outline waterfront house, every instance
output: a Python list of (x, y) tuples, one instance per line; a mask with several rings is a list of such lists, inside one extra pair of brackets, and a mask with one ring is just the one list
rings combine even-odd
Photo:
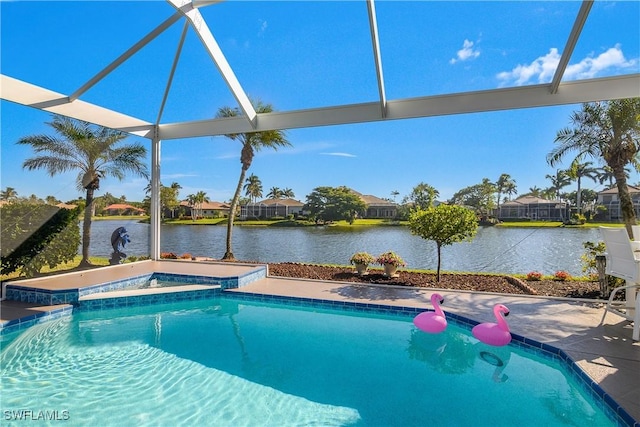
[(118, 203), (109, 205), (102, 210), (105, 215), (122, 215), (126, 216), (143, 215), (145, 214), (145, 210), (133, 206), (128, 204)]
[(240, 220), (250, 219), (261, 218), (267, 219), (275, 217), (287, 218), (290, 214), (296, 217), (303, 214), (304, 203), (294, 199), (288, 198), (283, 199), (266, 199), (258, 202), (248, 203), (240, 208)]
[(394, 202), (371, 195), (365, 195), (354, 190), (350, 188), (350, 191), (362, 199), (366, 206), (366, 210), (359, 213), (359, 217), (363, 218), (380, 219), (393, 219), (397, 217), (398, 211), (398, 205)]
[[(599, 192), (596, 207), (596, 212), (598, 212), (598, 220), (614, 221), (618, 221), (622, 219), (622, 214), (620, 208), (620, 203), (617, 186)], [(632, 186), (628, 186), (628, 190), (633, 204), (636, 217), (640, 217), (640, 188)], [(604, 208), (597, 208), (601, 206)]]
[[(191, 206), (188, 201), (181, 201), (177, 210), (179, 217), (192, 217), (196, 210), (198, 218), (217, 218), (227, 216), (230, 206), (226, 203), (214, 201), (204, 202), (196, 206)], [(165, 217), (172, 217), (171, 210), (165, 208)]]
[(498, 219), (503, 221), (514, 220), (535, 220), (558, 221), (563, 221), (569, 218), (569, 206), (567, 202), (556, 200), (549, 200), (532, 196), (524, 196), (512, 201), (507, 201), (500, 205), (498, 215)]

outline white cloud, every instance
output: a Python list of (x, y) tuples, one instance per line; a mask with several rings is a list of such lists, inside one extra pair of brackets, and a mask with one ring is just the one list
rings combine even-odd
[(354, 158), (358, 156), (349, 153), (337, 152), (324, 152), (318, 154), (332, 156), (345, 157), (349, 157)]
[(457, 62), (470, 60), (479, 57), (480, 53), (478, 50), (474, 50), (474, 42), (465, 39), (463, 43), (463, 48), (457, 52), (457, 59), (453, 57), (450, 61), (451, 64), (455, 64)]
[[(497, 74), (500, 87), (509, 86), (520, 86), (531, 82), (540, 83), (547, 83), (551, 81), (560, 60), (560, 55), (557, 48), (551, 48), (548, 54), (537, 58), (531, 64), (520, 65), (516, 66), (513, 70)], [(592, 54), (575, 64), (568, 65), (562, 80), (572, 80), (588, 78), (592, 78), (602, 74), (608, 70), (629, 68), (637, 65), (638, 60), (626, 60), (619, 44), (595, 57)]]

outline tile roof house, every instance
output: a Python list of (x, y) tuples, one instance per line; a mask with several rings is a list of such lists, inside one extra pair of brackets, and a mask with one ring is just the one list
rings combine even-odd
[(364, 195), (352, 189), (349, 189), (363, 200), (367, 207), (365, 212), (361, 212), (360, 217), (364, 218), (387, 219), (393, 219), (397, 217), (398, 211), (398, 205), (394, 202), (371, 195)]
[[(614, 221), (622, 219), (622, 214), (620, 208), (620, 201), (618, 195), (618, 190), (616, 186), (612, 188), (599, 192), (596, 206), (602, 206), (607, 209), (602, 210), (602, 213), (598, 214), (598, 218), (602, 220), (607, 220)], [(640, 218), (640, 188), (633, 186), (627, 186), (633, 203), (636, 216)], [(601, 210), (596, 208), (599, 212)]]
[[(217, 218), (227, 216), (229, 211), (230, 205), (226, 203), (214, 201), (200, 203), (198, 217), (203, 218)], [(176, 210), (179, 217), (191, 217), (194, 209), (187, 200), (180, 202), (179, 206)], [(165, 217), (171, 217), (171, 211), (167, 208), (165, 211)]]
[(280, 217), (285, 218), (291, 215), (297, 216), (303, 214), (304, 203), (294, 199), (287, 198), (285, 199), (266, 199), (256, 202), (249, 203), (241, 207), (240, 212), (240, 219), (262, 218), (269, 219), (267, 218)]
[(501, 204), (497, 215), (499, 220), (522, 219), (556, 221), (563, 221), (569, 219), (569, 203), (557, 200), (549, 200), (532, 196), (524, 196), (511, 201), (505, 202)]
[(138, 208), (131, 205), (119, 203), (120, 204), (112, 204), (104, 208), (103, 211), (106, 215), (144, 215), (146, 210)]

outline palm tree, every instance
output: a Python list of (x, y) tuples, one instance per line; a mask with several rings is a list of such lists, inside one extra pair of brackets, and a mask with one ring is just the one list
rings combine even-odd
[(567, 175), (567, 171), (557, 169), (555, 175), (548, 174), (544, 177), (551, 181), (551, 185), (550, 189), (552, 189), (555, 197), (559, 200), (561, 191), (561, 189), (571, 184), (571, 178)]
[(282, 190), (282, 197), (287, 198), (293, 199), (296, 196), (291, 188), (286, 188)]
[(278, 187), (272, 187), (267, 194), (267, 198), (276, 199), (281, 199), (283, 196), (283, 190), (282, 190)]
[[(230, 139), (239, 141), (242, 145), (240, 160), (242, 165), (239, 179), (229, 210), (229, 218), (227, 224), (226, 251), (222, 259), (227, 260), (235, 260), (232, 249), (232, 233), (235, 214), (246, 173), (251, 165), (255, 152), (265, 147), (272, 148), (277, 150), (278, 147), (291, 145), (285, 136), (284, 132), (279, 130), (273, 130), (271, 131), (266, 131), (225, 135)], [(235, 117), (241, 114), (238, 108), (223, 107), (218, 112), (217, 117)], [(258, 114), (263, 113), (269, 113), (273, 112), (273, 107), (268, 104), (264, 104), (257, 102), (255, 106), (255, 110)]]
[(589, 178), (596, 182), (598, 174), (598, 169), (590, 166), (594, 163), (590, 162), (580, 163), (577, 157), (572, 163), (570, 168), (567, 171), (567, 176), (571, 179), (576, 180), (577, 184), (577, 204), (578, 214), (582, 213), (581, 181), (583, 177)]
[(640, 98), (632, 98), (583, 104), (582, 110), (573, 114), (571, 118), (574, 128), (565, 128), (557, 133), (555, 141), (558, 145), (547, 156), (547, 161), (552, 165), (559, 161), (569, 152), (577, 152), (579, 158), (586, 156), (603, 160), (605, 164), (611, 168), (615, 178), (623, 220), (627, 229), (629, 236), (633, 236), (631, 226), (636, 224), (636, 217), (633, 204), (628, 189), (625, 167), (630, 165), (639, 171), (640, 133)]
[(503, 189), (503, 193), (507, 195), (508, 195), (509, 201), (513, 195), (517, 194), (517, 187), (515, 181), (511, 181), (513, 182), (507, 182), (504, 187)]
[(148, 178), (147, 166), (143, 161), (147, 153), (146, 148), (138, 143), (118, 146), (127, 137), (125, 133), (54, 114), (52, 122), (48, 123), (59, 136), (43, 135), (35, 135), (21, 138), (17, 144), (30, 145), (39, 156), (25, 160), (22, 167), (28, 170), (45, 169), (51, 176), (69, 171), (78, 170), (77, 185), (79, 190), (86, 190), (86, 205), (84, 214), (82, 244), (82, 258), (80, 266), (90, 266), (89, 253), (91, 218), (95, 191), (99, 189), (101, 179), (111, 176), (123, 180), (126, 171)]
[[(607, 182), (606, 188), (609, 189), (613, 188), (615, 185), (615, 177), (613, 171), (611, 167), (605, 165), (598, 170), (598, 182), (602, 185)], [(624, 168), (625, 175), (628, 181), (631, 172), (629, 168)]]
[(515, 182), (509, 174), (502, 173), (499, 178), (495, 184), (497, 193), (497, 209), (501, 208), (500, 207), (500, 203), (501, 195), (506, 192), (507, 188), (513, 187), (515, 190)]
[(394, 203), (395, 203), (396, 197), (400, 194), (399, 191), (395, 190), (394, 189), (391, 193), (391, 195), (393, 199)]
[(16, 199), (18, 196), (18, 194), (14, 187), (6, 187), (6, 189), (1, 192), (0, 193), (0, 200), (4, 200), (6, 201)]
[(199, 191), (195, 194), (191, 194), (187, 196), (187, 201), (192, 210), (192, 219), (193, 221), (197, 220), (198, 216), (202, 216), (202, 204), (211, 200), (206, 196), (206, 192), (203, 191)]
[(252, 174), (245, 180), (246, 183), (243, 188), (245, 191), (245, 195), (250, 197), (254, 204), (257, 200), (257, 199), (262, 197), (262, 184), (259, 178), (256, 175)]
[(536, 186), (529, 188), (529, 193), (525, 194), (529, 196), (541, 198), (543, 194), (543, 190)]

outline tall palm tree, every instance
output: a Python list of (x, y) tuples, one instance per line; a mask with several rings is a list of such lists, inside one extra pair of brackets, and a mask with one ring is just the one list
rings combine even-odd
[(515, 181), (509, 174), (503, 173), (495, 183), (497, 194), (497, 209), (501, 208), (500, 207), (500, 202), (501, 196), (507, 188), (515, 187)]
[(263, 194), (262, 191), (263, 190), (261, 181), (256, 175), (252, 174), (244, 181), (246, 182), (243, 188), (245, 191), (245, 195), (250, 197), (253, 203), (256, 203), (257, 199), (262, 197)]
[(147, 165), (142, 161), (146, 158), (147, 151), (145, 147), (138, 143), (119, 145), (127, 136), (125, 133), (54, 114), (52, 122), (48, 123), (59, 136), (34, 135), (21, 138), (17, 143), (23, 145), (30, 145), (39, 156), (25, 160), (22, 167), (28, 170), (45, 169), (52, 176), (61, 173), (77, 170), (77, 189), (86, 191), (86, 205), (84, 215), (82, 241), (82, 258), (80, 266), (90, 266), (89, 253), (91, 218), (95, 191), (99, 189), (101, 179), (111, 176), (121, 180), (125, 177), (125, 172), (130, 172), (148, 179)]
[(582, 178), (589, 178), (596, 182), (598, 174), (597, 168), (592, 167), (593, 162), (588, 162), (580, 163), (577, 157), (572, 163), (570, 168), (567, 171), (567, 176), (571, 179), (575, 180), (577, 184), (577, 207), (579, 215), (582, 211), (581, 182)]
[(590, 157), (603, 160), (605, 164), (611, 168), (615, 178), (623, 218), (629, 237), (633, 236), (631, 226), (636, 224), (636, 217), (633, 204), (628, 189), (626, 176), (624, 170), (629, 165), (639, 171), (640, 167), (638, 156), (640, 149), (640, 98), (632, 98), (583, 104), (581, 111), (574, 112), (571, 118), (574, 127), (562, 129), (557, 133), (555, 141), (558, 145), (547, 156), (547, 161), (552, 165), (560, 161), (568, 152), (577, 152), (578, 157)]
[[(232, 249), (232, 233), (235, 214), (237, 207), (246, 173), (252, 163), (256, 151), (266, 147), (277, 150), (278, 147), (291, 145), (285, 136), (284, 132), (279, 130), (234, 134), (228, 134), (227, 137), (242, 144), (240, 159), (241, 165), (241, 172), (233, 198), (230, 205), (227, 226), (226, 251), (222, 259), (227, 260), (235, 260)], [(217, 117), (235, 117), (241, 114), (239, 108), (222, 107), (218, 112)], [(273, 112), (273, 107), (268, 104), (263, 104), (259, 101), (254, 104), (255, 111), (259, 114)]]
[(544, 177), (550, 180), (552, 184), (550, 188), (554, 191), (554, 195), (559, 201), (562, 188), (563, 188), (571, 184), (571, 178), (567, 175), (567, 171), (563, 170), (557, 169), (555, 175), (548, 174)]

